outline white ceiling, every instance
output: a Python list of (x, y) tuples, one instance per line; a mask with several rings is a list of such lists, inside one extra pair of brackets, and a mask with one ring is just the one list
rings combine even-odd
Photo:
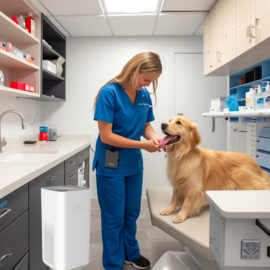
[[(147, 36), (188, 35), (203, 35), (203, 22), (208, 12), (215, 4), (219, 0), (158, 0), (157, 11), (160, 12), (127, 14), (108, 14), (104, 0), (30, 0), (36, 5), (39, 10), (49, 17), (52, 22), (67, 36)], [(137, 1), (135, 0), (126, 0), (129, 1)]]

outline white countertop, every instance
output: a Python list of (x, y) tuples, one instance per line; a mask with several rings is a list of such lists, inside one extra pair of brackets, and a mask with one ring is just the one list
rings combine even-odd
[(237, 191), (206, 191), (206, 197), (210, 203), (210, 204), (214, 206), (216, 210), (220, 213), (220, 215), (226, 218), (239, 219), (270, 219), (270, 190), (239, 190)]
[(0, 199), (47, 171), (59, 164), (80, 151), (91, 145), (91, 135), (79, 135), (63, 135), (56, 141), (47, 142), (40, 144), (23, 144), (23, 140), (28, 140), (34, 136), (30, 136), (28, 139), (24, 137), (16, 140), (14, 139), (7, 140), (8, 146), (3, 148), (3, 152), (0, 157), (18, 152), (37, 151), (52, 152), (56, 152), (56, 153), (40, 161), (28, 162), (4, 163), (0, 162)]

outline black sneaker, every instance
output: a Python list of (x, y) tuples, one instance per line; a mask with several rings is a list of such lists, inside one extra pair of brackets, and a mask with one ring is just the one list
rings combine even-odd
[(124, 263), (125, 264), (132, 265), (134, 268), (139, 269), (146, 269), (150, 267), (150, 261), (141, 255), (141, 256), (137, 258), (130, 262), (130, 261), (125, 260)]

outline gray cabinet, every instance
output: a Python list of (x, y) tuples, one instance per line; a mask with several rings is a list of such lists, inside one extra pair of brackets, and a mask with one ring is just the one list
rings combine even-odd
[(65, 176), (65, 185), (73, 185), (78, 186), (78, 169), (77, 167), (70, 172), (70, 173)]
[(13, 192), (2, 198), (0, 201), (1, 208), (0, 209), (0, 232), (10, 224), (24, 212), (28, 209), (28, 184), (26, 184)]
[(13, 270), (28, 270), (29, 253), (29, 252), (26, 253), (26, 254), (15, 267)]
[(53, 185), (58, 186), (64, 185), (64, 162), (55, 167), (33, 180), (29, 183), (29, 233), (30, 231), (29, 240), (29, 256), (30, 254), (29, 262), (29, 270), (43, 270), (49, 268), (42, 262), (42, 245), (41, 222), (41, 188), (44, 187)]
[(77, 167), (77, 159), (75, 154), (74, 156), (73, 156), (65, 161), (65, 175), (67, 174)]
[(0, 233), (0, 270), (12, 270), (21, 259), (28, 251), (28, 210), (27, 210), (13, 222)]

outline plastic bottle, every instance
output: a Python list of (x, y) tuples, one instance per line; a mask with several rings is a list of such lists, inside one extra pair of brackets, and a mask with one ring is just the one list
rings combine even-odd
[(258, 85), (257, 90), (257, 94), (255, 96), (255, 109), (258, 110), (263, 110), (264, 108), (264, 99), (262, 91), (261, 85)]
[(20, 26), (25, 29), (25, 21), (22, 15), (21, 14), (19, 18), (18, 16), (18, 21)]
[(27, 15), (30, 16), (25, 19), (25, 26), (29, 33), (33, 35), (34, 37), (35, 35), (35, 21), (33, 17), (32, 18), (32, 13), (30, 13)]
[(263, 93), (264, 101), (264, 109), (270, 109), (270, 89), (269, 82), (268, 80), (266, 87), (265, 86), (266, 91)]
[(255, 98), (256, 90), (252, 88), (251, 87), (249, 92), (246, 92), (245, 97), (246, 95), (246, 110), (254, 110), (255, 108)]

